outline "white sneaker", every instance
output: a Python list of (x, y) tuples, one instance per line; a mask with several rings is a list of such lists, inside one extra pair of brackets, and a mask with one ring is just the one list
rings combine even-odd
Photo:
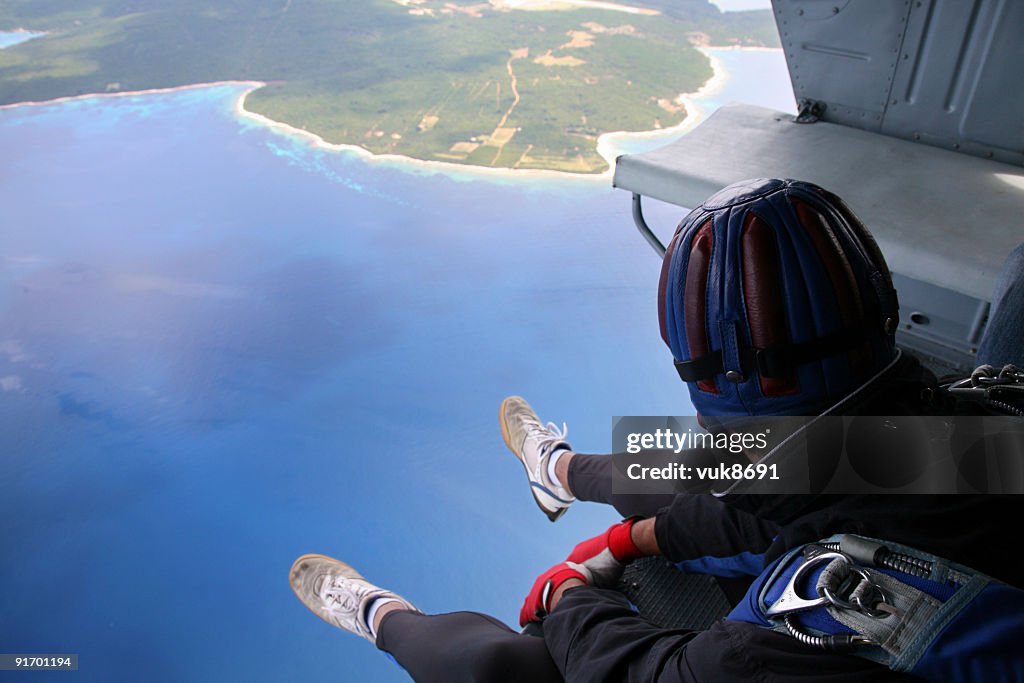
[(561, 448), (572, 450), (565, 440), (568, 428), (563, 422), (562, 429), (550, 422), (544, 425), (526, 401), (517, 395), (505, 399), (500, 406), (500, 420), (503, 438), (507, 446), (524, 466), (534, 498), (540, 508), (553, 523), (558, 519), (575, 499), (564, 487), (554, 485), (548, 474), (548, 463), (553, 452)]
[(377, 642), (366, 619), (370, 603), (379, 598), (396, 599), (413, 612), (420, 612), (400, 596), (367, 582), (357, 571), (347, 564), (323, 555), (307, 554), (298, 558), (291, 567), (289, 578), (291, 587), (301, 602), (315, 614), (328, 623), (363, 637), (373, 643)]

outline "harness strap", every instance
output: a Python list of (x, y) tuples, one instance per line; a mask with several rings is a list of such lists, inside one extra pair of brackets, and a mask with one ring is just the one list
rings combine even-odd
[(902, 545), (850, 535), (840, 535), (794, 549), (767, 567), (727, 619), (752, 623), (788, 634), (804, 643), (822, 649), (844, 651), (879, 663), (893, 670), (911, 673), (931, 681), (1024, 680), (1024, 660), (1018, 653), (1024, 634), (1024, 590), (1009, 586), (969, 568)]
[[(857, 348), (867, 340), (868, 332), (865, 326), (843, 330), (802, 343), (781, 345), (763, 348), (746, 347), (739, 350), (741, 369), (744, 376), (756, 372), (764, 377), (777, 378), (792, 375), (798, 366)], [(725, 372), (722, 350), (716, 350), (702, 356), (684, 361), (677, 360), (673, 362), (681, 379), (686, 382), (695, 382), (709, 379)]]

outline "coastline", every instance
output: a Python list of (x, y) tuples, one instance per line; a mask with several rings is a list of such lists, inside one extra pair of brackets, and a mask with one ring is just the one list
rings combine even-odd
[(160, 88), (104, 93), (94, 93), (72, 96), (67, 96), (48, 100), (19, 102), (10, 104), (0, 105), (0, 110), (24, 107), (39, 107), (97, 98), (103, 99), (110, 98), (142, 96), (153, 94), (166, 94), (197, 89), (204, 89), (227, 85), (238, 86), (251, 86), (253, 90), (266, 84), (259, 81), (247, 81), (225, 80), (218, 81)]
[(759, 48), (702, 46), (696, 48), (710, 60), (713, 74), (698, 90), (678, 95), (675, 101), (685, 108), (686, 116), (679, 124), (667, 128), (644, 131), (609, 131), (598, 136), (596, 151), (608, 163), (608, 169), (600, 173), (578, 173), (541, 169), (498, 168), (423, 159), (397, 154), (375, 154), (358, 145), (328, 142), (318, 135), (248, 110), (244, 107), (247, 96), (257, 88), (253, 87), (241, 93), (235, 103), (235, 111), (240, 118), (248, 119), (289, 136), (299, 137), (311, 142), (313, 146), (331, 151), (352, 153), (370, 163), (418, 168), (454, 175), (461, 173), (483, 176), (519, 179), (542, 178), (584, 180), (610, 182), (614, 174), (615, 160), (621, 152), (619, 142), (632, 139), (656, 139), (662, 137), (673, 137), (687, 132), (704, 120), (706, 113), (698, 101), (716, 93), (728, 82), (729, 74), (721, 60), (709, 51), (717, 49), (756, 50), (779, 50), (775, 48)]
[[(47, 31), (38, 31), (22, 27), (8, 30), (0, 30), (0, 50), (7, 49), (49, 34)], [(5, 43), (4, 38), (5, 37), (15, 36), (19, 38), (9, 43)]]
[(695, 48), (710, 59), (713, 75), (698, 90), (688, 93), (682, 93), (674, 101), (683, 106), (687, 116), (677, 125), (665, 128), (645, 131), (613, 131), (599, 135), (597, 151), (610, 165), (609, 175), (613, 172), (615, 159), (622, 153), (622, 143), (631, 140), (656, 140), (662, 138), (672, 138), (690, 131), (706, 118), (707, 113), (699, 101), (716, 94), (726, 85), (730, 76), (722, 61), (710, 51), (720, 49), (759, 50), (772, 48), (743, 48), (706, 46)]
[(623, 12), (622, 13), (655, 16), (661, 13), (657, 10), (638, 7), (602, 0), (490, 0), (490, 4), (497, 9), (501, 10), (538, 11), (547, 11), (569, 8), (581, 7)]
[(249, 94), (267, 84), (261, 81), (228, 80), (171, 87), (109, 93), (97, 93), (63, 97), (44, 101), (30, 101), (0, 105), (0, 110), (22, 107), (37, 107), (95, 98), (131, 97), (225, 86), (240, 86), (245, 88), (236, 97), (233, 104), (234, 114), (241, 120), (265, 127), (287, 136), (306, 140), (314, 147), (334, 152), (351, 153), (369, 163), (443, 173), (456, 177), (463, 174), (479, 177), (514, 179), (529, 179), (544, 178), (608, 183), (613, 176), (615, 158), (621, 154), (622, 143), (637, 139), (652, 140), (675, 137), (689, 131), (705, 119), (707, 114), (700, 101), (717, 93), (728, 82), (730, 75), (722, 62), (712, 51), (726, 49), (748, 51), (778, 51), (778, 48), (723, 46), (702, 46), (697, 48), (710, 59), (713, 74), (698, 90), (678, 95), (674, 101), (684, 107), (686, 116), (679, 124), (666, 128), (643, 131), (610, 131), (599, 135), (596, 150), (610, 167), (602, 173), (576, 173), (556, 170), (499, 168), (424, 159), (398, 154), (375, 154), (358, 145), (346, 143), (332, 143), (315, 134), (251, 111), (245, 108), (245, 102)]
[(510, 178), (570, 178), (580, 180), (592, 179), (599, 180), (610, 178), (610, 170), (599, 174), (587, 174), (541, 169), (518, 169), (480, 166), (433, 160), (427, 160), (399, 154), (375, 154), (361, 146), (347, 143), (330, 143), (319, 135), (270, 118), (246, 109), (244, 105), (248, 95), (266, 83), (260, 83), (240, 93), (234, 104), (235, 115), (242, 119), (247, 119), (257, 124), (290, 137), (303, 139), (314, 147), (334, 152), (351, 153), (368, 163), (419, 169), (444, 173), (455, 176), (460, 173), (483, 176)]

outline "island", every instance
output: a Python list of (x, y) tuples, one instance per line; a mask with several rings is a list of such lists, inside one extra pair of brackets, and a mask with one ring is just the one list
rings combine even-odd
[(687, 116), (678, 96), (698, 90), (713, 74), (709, 59), (697, 48), (702, 45), (777, 46), (778, 37), (769, 11), (723, 13), (706, 0), (640, 0), (626, 4), (589, 0), (495, 0), (474, 2), (437, 0), (224, 0), (214, 3), (196, 0), (85, 0), (67, 5), (16, 0), (0, 5), (0, 30), (29, 29), (46, 35), (0, 51), (0, 105), (90, 94), (147, 90), (226, 81), (256, 81), (265, 84), (246, 96), (245, 109), (338, 144), (356, 145), (374, 153), (492, 167), (592, 173), (606, 171), (607, 163), (597, 152), (597, 138), (605, 132), (650, 130), (679, 124)]

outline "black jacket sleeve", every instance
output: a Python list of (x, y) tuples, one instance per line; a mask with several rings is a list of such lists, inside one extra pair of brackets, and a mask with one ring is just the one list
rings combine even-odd
[[(625, 598), (619, 592), (583, 586), (566, 591), (556, 608), (544, 621), (544, 637), (554, 661), (567, 683), (581, 682), (594, 683), (652, 683), (656, 681), (692, 681), (696, 679), (685, 675), (685, 652), (687, 643), (696, 638), (697, 632), (662, 630), (633, 612)], [(678, 674), (667, 674), (666, 667), (674, 669)]]
[(675, 497), (671, 505), (657, 514), (655, 525), (655, 535), (663, 556), (674, 562), (692, 561), (707, 558), (723, 559), (735, 557), (745, 553), (756, 555), (765, 552), (778, 532), (777, 526), (750, 513), (727, 505), (710, 494), (680, 494)]

